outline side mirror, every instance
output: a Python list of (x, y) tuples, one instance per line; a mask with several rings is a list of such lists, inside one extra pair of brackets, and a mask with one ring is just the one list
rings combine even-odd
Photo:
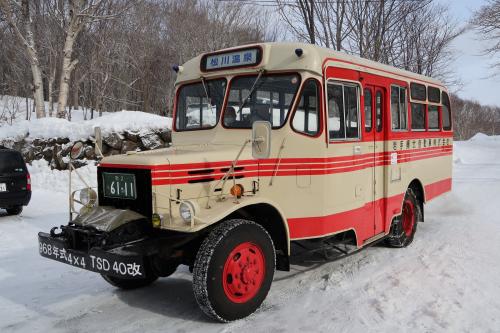
[(252, 154), (253, 158), (258, 159), (265, 159), (270, 156), (271, 148), (271, 123), (267, 121), (254, 121), (252, 127)]
[(83, 155), (84, 145), (82, 142), (76, 142), (72, 147), (70, 153), (70, 158), (73, 160), (80, 158)]

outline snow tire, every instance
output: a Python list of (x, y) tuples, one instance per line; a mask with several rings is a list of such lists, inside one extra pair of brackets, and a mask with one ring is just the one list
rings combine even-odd
[[(411, 188), (408, 188), (403, 201), (402, 214), (394, 219), (392, 223), (390, 233), (385, 242), (387, 246), (395, 248), (401, 248), (406, 247), (412, 243), (417, 227), (418, 221), (422, 221), (422, 215), (421, 206), (414, 192)], [(407, 222), (409, 218), (411, 218), (412, 222)]]
[(16, 207), (8, 208), (6, 210), (8, 215), (19, 215), (23, 210), (23, 206), (14, 206)]
[[(232, 219), (221, 223), (210, 232), (201, 245), (198, 251), (194, 265), (193, 274), (193, 289), (196, 300), (203, 312), (214, 319), (221, 322), (229, 322), (249, 316), (258, 309), (268, 294), (274, 275), (276, 263), (276, 254), (272, 239), (266, 230), (256, 222), (240, 219)], [(254, 294), (240, 302), (235, 302), (227, 291), (227, 284), (232, 282), (225, 282), (230, 276), (224, 276), (226, 269), (234, 254), (244, 244), (255, 247), (262, 256), (262, 266), (264, 274), (258, 278), (260, 282)]]

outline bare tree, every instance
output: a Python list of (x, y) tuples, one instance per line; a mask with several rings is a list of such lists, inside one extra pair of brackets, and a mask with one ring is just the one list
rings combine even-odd
[(493, 66), (497, 71), (497, 73), (500, 73), (500, 0), (489, 0), (487, 5), (483, 6), (477, 11), (475, 12), (471, 23), (478, 31), (482, 35), (482, 39), (488, 42), (488, 46), (485, 48), (484, 52), (494, 57)]
[[(36, 107), (36, 114), (37, 118), (45, 117), (44, 93), (42, 75), (37, 48), (33, 31), (33, 22), (30, 9), (30, 0), (23, 0), (19, 3), (18, 1), (0, 0), (0, 8), (4, 15), (6, 20), (16, 36), (19, 42), (24, 46), (30, 65), (32, 74), (33, 86), (33, 94)], [(17, 12), (20, 18), (20, 22), (23, 26), (23, 31), (19, 26), (16, 16)]]

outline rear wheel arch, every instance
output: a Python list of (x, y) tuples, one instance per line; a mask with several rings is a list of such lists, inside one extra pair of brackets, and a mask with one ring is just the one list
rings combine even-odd
[(415, 196), (415, 197), (418, 201), (418, 203), (420, 211), (420, 218), (419, 222), (423, 222), (424, 220), (424, 213), (425, 193), (425, 189), (420, 180), (416, 178), (412, 180), (408, 186), (409, 187), (407, 188), (412, 190)]

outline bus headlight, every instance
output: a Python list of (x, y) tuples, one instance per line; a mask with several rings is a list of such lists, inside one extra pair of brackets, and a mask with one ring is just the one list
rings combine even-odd
[(89, 188), (85, 188), (80, 191), (80, 196), (79, 196), (81, 204), (87, 207), (93, 207), (97, 200), (97, 194), (93, 189)]
[(191, 222), (192, 218), (195, 214), (195, 207), (192, 202), (187, 201), (185, 201), (181, 203), (179, 207), (179, 212), (182, 219), (186, 222)]

